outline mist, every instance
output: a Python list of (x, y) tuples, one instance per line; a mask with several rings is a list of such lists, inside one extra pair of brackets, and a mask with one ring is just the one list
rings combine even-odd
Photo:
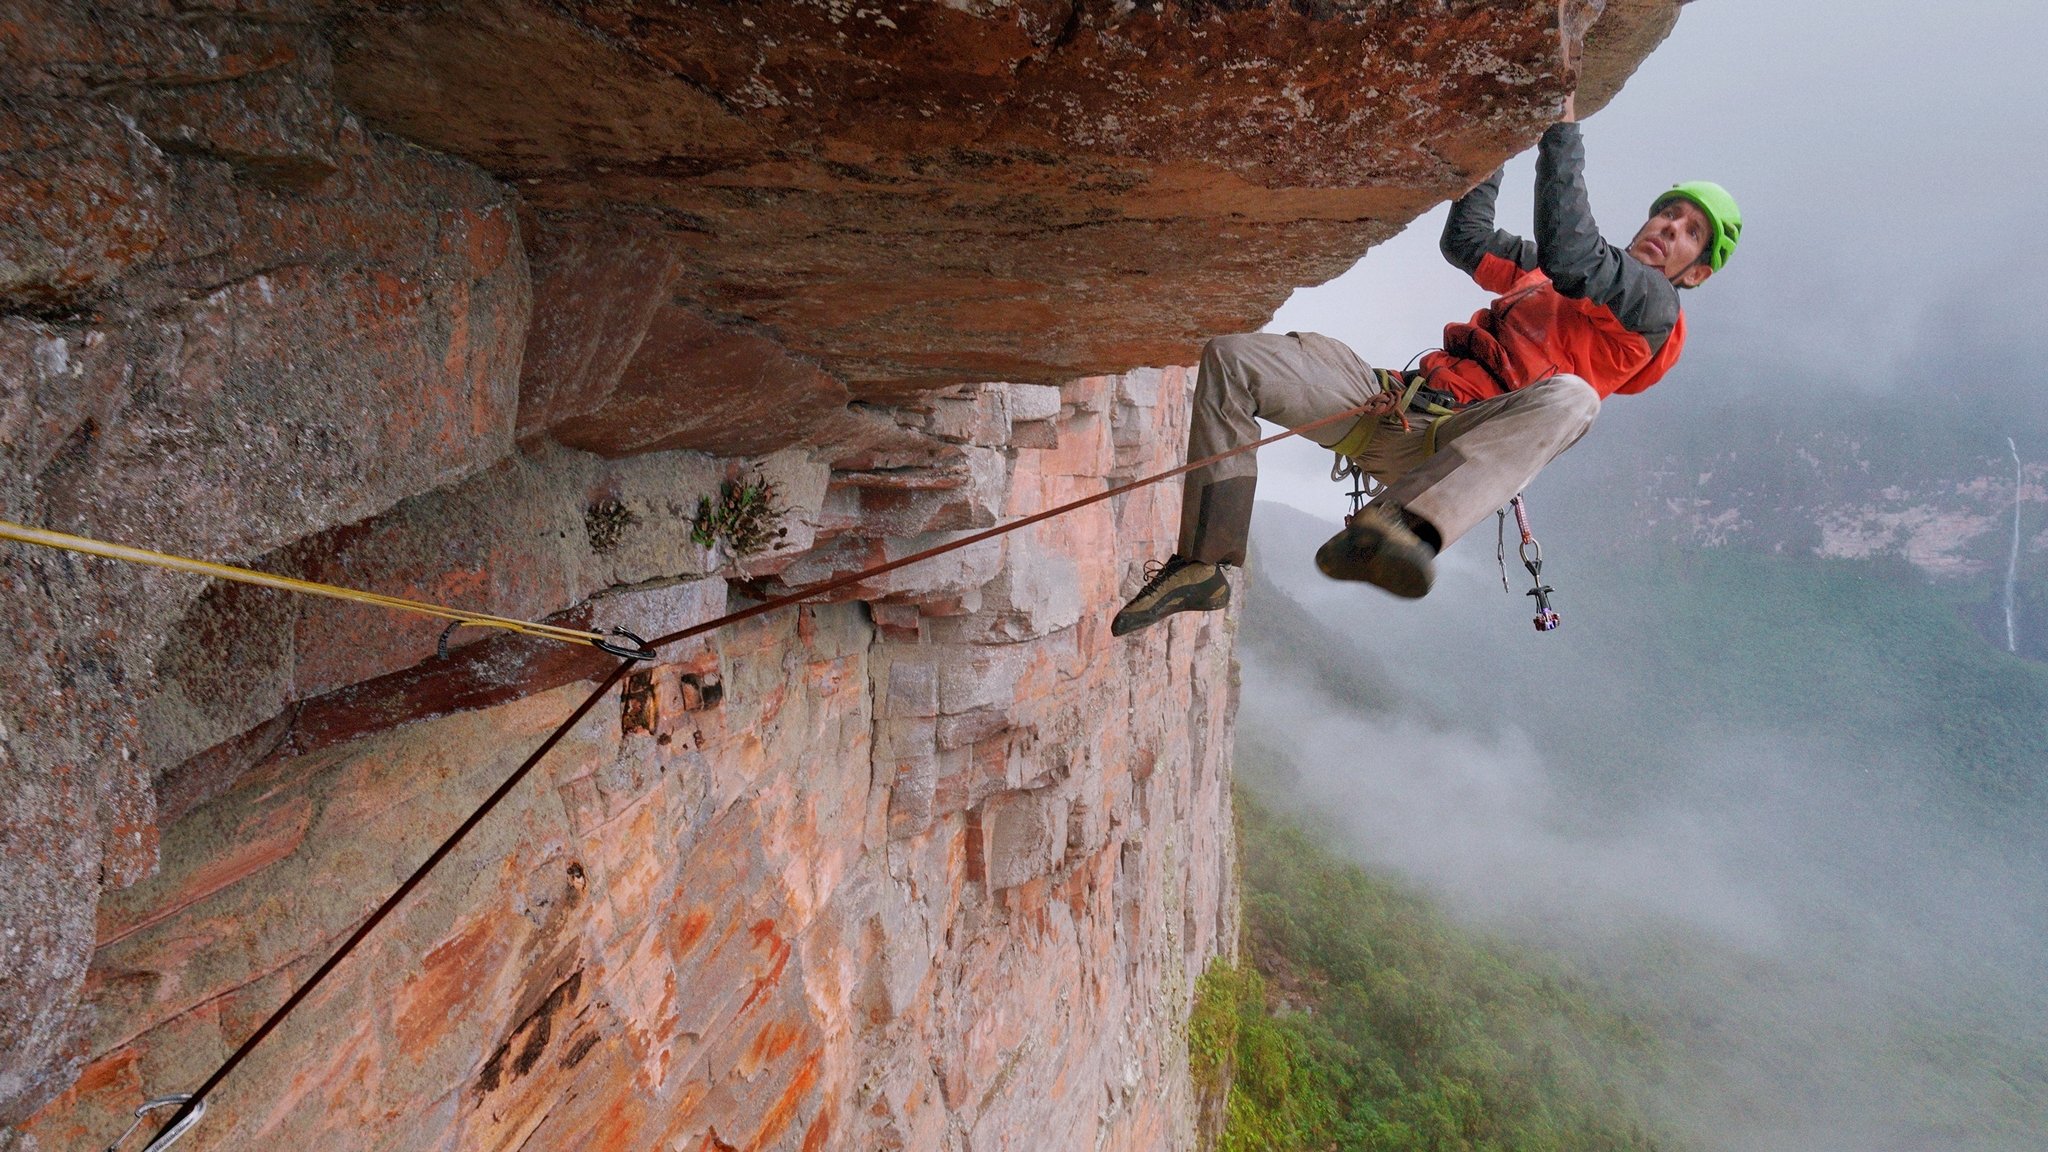
[[(1345, 507), (1325, 450), (1294, 440), (1265, 449), (1241, 655), (1240, 781), (1318, 827), (1361, 864), (1417, 884), (1469, 925), (1568, 956), (1667, 1040), (1670, 1074), (1654, 1106), (1676, 1133), (1707, 1152), (1968, 1152), (2048, 1148), (2048, 872), (2048, 672), (2005, 652), (2004, 601), (1979, 653), (1953, 624), (2011, 570), (2023, 599), (2048, 550), (2029, 482), (2014, 484), (2008, 437), (2025, 460), (2048, 458), (2048, 300), (2032, 282), (2048, 240), (2037, 219), (2048, 146), (2027, 124), (2048, 102), (2048, 74), (2033, 59), (2048, 33), (2048, 6), (2017, 0), (1786, 3), (1716, 0), (1687, 5), (1672, 36), (1584, 127), (1593, 209), (1610, 239), (1627, 237), (1656, 193), (1685, 178), (1723, 182), (1743, 205), (1747, 228), (1729, 266), (1685, 299), (1685, 357), (1656, 389), (1609, 403), (1590, 437), (1545, 471), (1528, 493), (1565, 626), (1539, 636), (1511, 546), (1505, 595), (1487, 525), (1442, 557), (1436, 591), (1417, 603), (1323, 580), (1307, 561)], [(1488, 299), (1436, 252), (1440, 207), (1330, 283), (1297, 290), (1266, 330), (1324, 332), (1383, 368), (1403, 365)], [(1967, 558), (1998, 569), (1941, 585), (1904, 562), (1828, 566), (1817, 559), (1816, 508), (1921, 504), (1963, 525), (1985, 476), (1997, 478), (1999, 524)], [(1702, 552), (1664, 508), (1698, 494), (1740, 514), (1748, 561)], [(1507, 164), (1499, 224), (1528, 234), (1533, 157)], [(2006, 542), (2014, 513), (2027, 522), (2023, 548)], [(2019, 604), (2019, 650), (2028, 652), (2028, 602)], [(1751, 583), (1752, 598), (1701, 581)]]
[[(1759, 726), (1667, 689), (1625, 653), (1645, 646), (1633, 617), (1609, 629), (1589, 606), (1628, 590), (1593, 576), (1564, 592), (1565, 630), (1535, 634), (1519, 568), (1509, 569), (1516, 596), (1503, 596), (1490, 547), (1454, 550), (1432, 596), (1413, 604), (1320, 579), (1305, 559), (1336, 523), (1262, 505), (1244, 639), (1239, 778), (1266, 801), (1316, 824), (1359, 863), (1415, 883), (1472, 926), (1566, 955), (1667, 1040), (1671, 1074), (1653, 1109), (1698, 1149), (1842, 1152), (2038, 1149), (2048, 1128), (2048, 967), (2042, 962), (2047, 898), (2039, 814), (1989, 819), (1906, 746), (1886, 755), (1832, 741), (1827, 729)], [(1599, 763), (1605, 725), (1625, 755)]]

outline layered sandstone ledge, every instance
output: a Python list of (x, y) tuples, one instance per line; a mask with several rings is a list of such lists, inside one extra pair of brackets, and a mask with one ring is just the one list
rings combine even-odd
[[(1159, 1148), (1189, 1145), (1192, 1111), (1182, 1028), (1194, 974), (1235, 939), (1227, 759), (1231, 738), (1229, 617), (1184, 618), (1134, 643), (1110, 638), (1105, 617), (1132, 558), (1171, 548), (1172, 487), (1107, 502), (897, 576), (867, 598), (764, 617), (669, 654), (616, 689), (508, 803), (224, 1088), (186, 1146), (344, 1148)], [(305, 713), (278, 748), (170, 826), (156, 876), (104, 899), (85, 1001), (96, 1019), (79, 1081), (25, 1125), (32, 1147), (103, 1147), (142, 1097), (196, 1083), (591, 686), (559, 674), (481, 708), (444, 702), (410, 724), (328, 743)], [(1172, 460), (1157, 429), (1184, 421), (1188, 380), (1176, 370), (1030, 390), (1038, 421), (1007, 420), (1013, 389), (985, 389), (902, 417), (968, 436), (928, 446), (937, 467), (835, 475), (826, 502), (842, 510), (891, 492), (899, 515), (968, 524), (1034, 511)], [(599, 598), (597, 616), (657, 632), (725, 611), (727, 583), (717, 578), (640, 587)], [(944, 539), (861, 537), (852, 522), (804, 565)], [(631, 492), (621, 552), (664, 533), (660, 498)], [(944, 464), (986, 453), (995, 459), (980, 473)], [(660, 462), (683, 478), (702, 458)]]
[[(1567, 24), (1588, 27), (1582, 76), (1559, 65), (1556, 3), (1155, 3), (1071, 0), (605, 4), (472, 0), (361, 5), (302, 0), (0, 2), (0, 516), (43, 526), (516, 615), (670, 622), (910, 547), (1040, 500), (1171, 459), (1181, 378), (1071, 379), (1190, 358), (1201, 335), (1256, 326), (1294, 285), (1318, 281), (1535, 138), (1566, 89), (1597, 107), (1676, 19), (1677, 0), (1568, 0)], [(689, 782), (748, 774), (802, 812), (844, 772), (877, 774), (820, 842), (734, 878), (736, 905), (871, 908), (885, 944), (901, 910), (989, 910), (950, 951), (1027, 949), (1064, 906), (1088, 958), (1030, 977), (1147, 963), (1094, 993), (1126, 1014), (1068, 1034), (998, 981), (960, 1000), (896, 1004), (911, 975), (887, 975), (885, 1025), (847, 1025), (845, 999), (812, 973), (794, 1050), (817, 1053), (803, 1124), (878, 1106), (853, 1072), (952, 1044), (975, 1069), (974, 995), (1034, 1046), (1010, 1072), (941, 1083), (946, 1141), (1033, 1099), (1074, 1102), (972, 1146), (1086, 1123), (1143, 1147), (1175, 1144), (1177, 1079), (1147, 1083), (1158, 1109), (1124, 1113), (1108, 1078), (1017, 1080), (1121, 1045), (1126, 1078), (1169, 1066), (1178, 969), (1213, 948), (1229, 895), (1186, 878), (1221, 866), (1221, 808), (1174, 806), (1217, 786), (1227, 643), (1103, 645), (1100, 624), (1160, 539), (1170, 487), (1110, 533), (1084, 519), (861, 590), (863, 602), (721, 638), (716, 671), (731, 692), (706, 712), (703, 668), (665, 669), (640, 698), (690, 701), (664, 746), (620, 729), (582, 744), (597, 794), (687, 813), (691, 829), (749, 801)], [(0, 907), (0, 1125), (95, 1134), (121, 1094), (174, 1089), (408, 860), (486, 763), (498, 765), (595, 666), (581, 654), (461, 635), (450, 659), (432, 659), (434, 627), (13, 547), (0, 554), (0, 848), (11, 869)], [(380, 1096), (448, 1142), (455, 1113), (420, 1111), (467, 1051), (471, 1087), (491, 1079), (490, 1049), (547, 1002), (594, 1012), (600, 972), (655, 971), (598, 955), (632, 930), (595, 898), (572, 911), (553, 871), (578, 862), (586, 884), (630, 845), (543, 838), (526, 812), (531, 880), (483, 882), (444, 922), (515, 906), (538, 942), (464, 960), (430, 1051), (331, 1070), (347, 1044), (389, 1043), (404, 1013), (335, 1015), (295, 1043), (321, 1111)], [(795, 509), (773, 554), (741, 560), (688, 542), (688, 517), (724, 480), (760, 475)], [(823, 763), (827, 736), (737, 737), (693, 770), (667, 764), (678, 734), (826, 714), (852, 733), (869, 684), (866, 751)], [(1126, 944), (1090, 911), (1106, 844), (1116, 849), (1146, 933), (1186, 909), (1177, 938)], [(733, 686), (779, 665), (845, 669), (783, 703)], [(883, 871), (898, 894), (868, 901), (806, 872), (810, 856)], [(326, 835), (247, 807), (272, 786), (339, 820)], [(366, 768), (383, 740), (450, 787), (421, 791)], [(660, 901), (688, 902), (683, 859), (653, 856), (635, 876)], [(380, 962), (426, 968), (447, 940), (421, 919)], [(907, 861), (944, 843), (960, 890), (927, 888)], [(936, 668), (937, 712), (903, 712), (897, 683)], [(527, 984), (572, 938), (590, 945), (535, 1001)], [(727, 1091), (720, 1140), (767, 1114)], [(777, 939), (852, 938), (805, 913)], [(667, 1123), (679, 1113), (660, 1076), (638, 1099)], [(267, 1112), (233, 1122), (282, 1130), (317, 1121)], [(610, 1040), (657, 1025), (627, 1006)], [(851, 963), (851, 988), (896, 962)], [(1144, 701), (1118, 728), (1101, 703)], [(1015, 865), (1006, 836), (1041, 845)]]

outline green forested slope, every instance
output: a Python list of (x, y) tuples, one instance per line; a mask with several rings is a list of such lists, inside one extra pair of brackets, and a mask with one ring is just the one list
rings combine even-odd
[[(1918, 789), (1949, 815), (2037, 826), (2048, 800), (2048, 667), (1987, 645), (1946, 594), (1899, 560), (1848, 561), (1760, 555), (1729, 549), (1640, 556), (1606, 570), (1574, 575), (1576, 651), (1565, 655), (1564, 674), (1540, 675), (1540, 656), (1524, 655), (1532, 669), (1521, 679), (1536, 700), (1537, 732), (1559, 764), (1575, 765), (1587, 785), (1632, 790), (1659, 786), (1686, 758), (1676, 753), (1725, 734), (1812, 759), (1859, 765), (1869, 771), (1872, 790)], [(1577, 674), (1582, 665), (1613, 674), (1601, 688), (1599, 676)]]
[(1222, 1148), (1229, 1151), (1331, 1148), (1399, 1152), (1646, 1150), (1674, 1146), (1650, 1135), (1632, 1089), (1655, 1077), (1658, 1060), (1652, 1037), (1627, 1017), (1601, 1004), (1560, 963), (1457, 929), (1419, 896), (1343, 862), (1312, 837), (1239, 790), (1248, 959), (1240, 970), (1217, 964), (1204, 976), (1190, 1035), (1198, 1076), (1234, 1075)]

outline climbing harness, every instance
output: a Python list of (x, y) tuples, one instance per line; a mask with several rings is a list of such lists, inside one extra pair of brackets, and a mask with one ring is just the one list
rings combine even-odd
[(485, 614), (137, 548), (0, 520), (0, 538), (78, 553), (271, 588), (427, 615), (451, 621), (440, 637), (436, 652), (445, 658), (450, 635), (458, 626), (488, 627), (565, 642), (587, 645), (629, 660), (648, 660), (656, 654), (642, 639), (619, 627), (600, 633)]
[[(1406, 369), (1402, 372), (1373, 369), (1382, 389), (1372, 399), (1378, 402), (1331, 449), (1335, 455), (1330, 476), (1333, 482), (1349, 481), (1350, 518), (1357, 515), (1387, 488), (1365, 472), (1359, 462), (1383, 418), (1398, 416), (1404, 433), (1413, 429), (1407, 414), (1413, 410), (1434, 417), (1424, 435), (1424, 454), (1435, 455), (1439, 431), (1462, 412), (1449, 394), (1426, 387), (1427, 374)], [(1533, 624), (1538, 632), (1555, 631), (1562, 621), (1548, 599), (1555, 590), (1541, 581), (1542, 550), (1531, 529), (1522, 495), (1517, 493), (1506, 508), (1497, 511), (1497, 562), (1500, 566), (1504, 592), (1509, 592), (1505, 564), (1505, 517), (1512, 507), (1521, 536), (1519, 554), (1535, 585), (1527, 594), (1537, 600), (1537, 612)], [(1544, 374), (1553, 374), (1557, 366), (1553, 364)], [(1395, 403), (1387, 403), (1388, 397), (1399, 397)]]
[(138, 1125), (144, 1112), (178, 1102), (179, 1108), (143, 1152), (162, 1152), (204, 1114), (206, 1098), (529, 774), (640, 660), (653, 658), (663, 648), (788, 606), (1120, 496), (1288, 438), (1370, 413), (1380, 416), (1393, 413), (1392, 392), (1381, 392), (1358, 406), (1201, 459), (1193, 461), (884, 563), (798, 589), (789, 593), (647, 641), (615, 629), (636, 647), (611, 644), (603, 635), (466, 612), (177, 557), (0, 522), (0, 538), (273, 587), (441, 616), (459, 625), (476, 624), (589, 645), (623, 658), (587, 697), (498, 786), (233, 1053), (194, 1092), (153, 1099), (137, 1111)]
[(1338, 442), (1330, 446), (1334, 456), (1330, 478), (1334, 482), (1350, 481), (1350, 514), (1355, 516), (1386, 488), (1365, 472), (1359, 463), (1372, 441), (1383, 418), (1398, 417), (1403, 433), (1413, 429), (1407, 413), (1415, 411), (1435, 418), (1425, 431), (1424, 454), (1435, 454), (1439, 429), (1459, 411), (1451, 395), (1428, 386), (1429, 374), (1413, 371), (1413, 363), (1427, 352), (1417, 354), (1401, 372), (1372, 368), (1380, 386), (1371, 407)]
[(1383, 369), (1372, 369), (1380, 385), (1373, 408), (1356, 422), (1344, 437), (1330, 447), (1338, 459), (1332, 474), (1332, 480), (1341, 479), (1345, 463), (1362, 458), (1375, 435), (1381, 418), (1398, 417), (1404, 433), (1413, 429), (1407, 414), (1414, 411), (1436, 418), (1425, 432), (1425, 453), (1435, 453), (1438, 428), (1459, 410), (1451, 394), (1429, 387), (1430, 374), (1405, 369), (1400, 372)]
[(1555, 631), (1561, 624), (1561, 619), (1548, 600), (1554, 589), (1542, 583), (1541, 572), (1543, 562), (1542, 549), (1533, 533), (1522, 495), (1518, 493), (1509, 503), (1508, 507), (1497, 511), (1497, 558), (1504, 591), (1511, 594), (1505, 566), (1505, 521), (1509, 507), (1513, 510), (1520, 535), (1519, 555), (1535, 586), (1525, 594), (1535, 598), (1537, 609), (1533, 622), (1537, 632)]
[[(206, 1109), (204, 1100), (200, 1099), (162, 1130), (143, 1148), (141, 1152), (164, 1152), (204, 1116)], [(192, 1104), (195, 1098), (192, 1094), (172, 1094), (148, 1100), (134, 1111), (135, 1118), (124, 1132), (106, 1148), (104, 1152), (122, 1152), (129, 1138), (142, 1124), (150, 1112), (163, 1107)]]

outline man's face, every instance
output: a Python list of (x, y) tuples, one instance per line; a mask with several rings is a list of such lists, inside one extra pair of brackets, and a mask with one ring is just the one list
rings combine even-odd
[(1691, 287), (1705, 281), (1713, 270), (1699, 260), (1713, 236), (1713, 228), (1703, 212), (1689, 200), (1675, 198), (1662, 205), (1643, 225), (1626, 250), (1632, 257), (1660, 271), (1677, 286)]

